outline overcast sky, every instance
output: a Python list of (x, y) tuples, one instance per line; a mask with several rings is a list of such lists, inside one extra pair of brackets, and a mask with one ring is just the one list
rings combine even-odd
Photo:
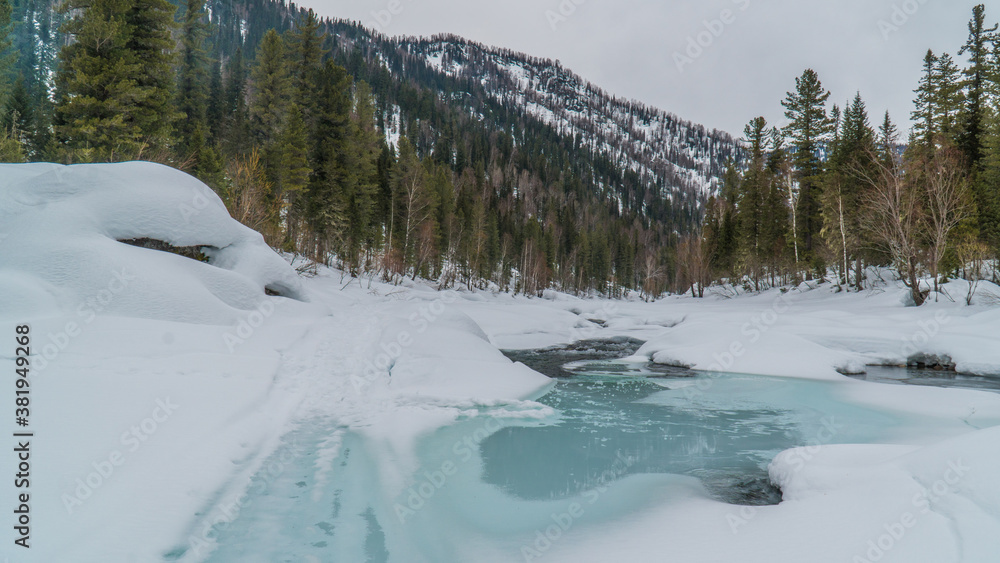
[[(535, 56), (562, 60), (563, 65), (615, 95), (638, 100), (699, 123), (740, 135), (746, 122), (761, 114), (771, 123), (785, 123), (780, 102), (804, 69), (812, 66), (833, 95), (831, 101), (841, 105), (859, 90), (867, 103), (873, 123), (879, 123), (886, 109), (905, 131), (926, 49), (955, 54), (965, 39), (974, 0), (358, 0), (303, 0), (300, 5), (313, 8), (322, 16), (358, 20), (389, 35), (425, 35), (450, 32), (486, 44), (514, 49)], [(988, 22), (1000, 20), (1000, 0), (986, 1)]]

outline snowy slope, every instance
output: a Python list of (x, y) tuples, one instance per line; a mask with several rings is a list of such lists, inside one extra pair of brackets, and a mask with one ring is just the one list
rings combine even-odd
[(727, 159), (739, 160), (741, 152), (731, 135), (689, 122), (660, 109), (612, 96), (554, 61), (535, 58), (520, 53), (489, 47), (451, 35), (442, 35), (426, 39), (396, 39), (399, 49), (417, 57), (431, 69), (449, 76), (475, 80), (496, 100), (526, 112), (571, 138), (575, 138), (595, 152), (607, 155), (650, 184), (666, 187), (664, 196), (672, 199), (681, 196), (701, 200), (717, 193)]

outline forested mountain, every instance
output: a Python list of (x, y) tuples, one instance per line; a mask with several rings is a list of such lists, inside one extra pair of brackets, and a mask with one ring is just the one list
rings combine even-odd
[[(739, 144), (727, 134), (708, 130), (657, 109), (613, 97), (554, 62), (446, 36), (429, 39), (386, 37), (347, 20), (317, 20), (296, 5), (264, 0), (212, 0), (180, 3), (175, 34), (181, 69), (200, 64), (204, 68), (177, 80), (181, 91), (194, 91), (192, 76), (204, 83), (199, 103), (180, 108), (178, 115), (198, 114), (204, 105), (208, 124), (195, 141), (190, 118), (175, 123), (173, 141), (140, 143), (145, 158), (156, 158), (190, 170), (224, 193), (233, 176), (226, 163), (257, 147), (274, 192), (284, 192), (274, 154), (268, 156), (266, 147), (285, 132), (256, 130), (251, 143), (241, 142), (243, 111), (250, 122), (260, 89), (252, 73), (269, 29), (282, 35), (285, 54), (293, 58), (300, 24), (315, 20), (316, 53), (344, 68), (350, 76), (349, 89), (363, 83), (370, 89), (376, 123), (389, 151), (379, 159), (380, 190), (370, 219), (375, 230), (395, 230), (398, 160), (410, 148), (429, 174), (448, 184), (428, 204), (435, 209), (432, 231), (418, 244), (410, 241), (423, 226), (412, 227), (408, 217), (399, 217), (413, 233), (402, 233), (402, 253), (391, 269), (469, 283), (494, 281), (517, 290), (534, 291), (554, 282), (566, 289), (620, 292), (623, 288), (641, 288), (654, 293), (667, 286), (678, 236), (697, 229), (707, 199), (717, 192), (727, 161), (741, 158)], [(104, 154), (79, 146), (67, 153), (68, 136), (59, 137), (60, 121), (73, 118), (73, 111), (56, 111), (60, 96), (60, 51), (73, 41), (59, 31), (71, 16), (78, 16), (90, 6), (70, 2), (62, 12), (52, 0), (13, 0), (13, 42), (18, 55), (8, 118), (16, 113), (28, 158), (67, 161), (125, 159), (124, 149)], [(366, 266), (386, 269), (394, 234), (351, 244), (363, 257), (349, 260), (352, 271)], [(305, 244), (285, 232), (280, 242), (321, 259), (344, 258), (339, 240), (347, 227), (338, 224), (323, 244)], [(306, 96), (297, 102), (305, 118), (303, 135), (315, 139), (317, 124)], [(328, 221), (350, 224), (352, 209), (341, 201)], [(308, 182), (317, 180), (316, 151), (304, 147), (308, 156)], [(421, 261), (417, 247), (435, 241)], [(283, 116), (270, 126), (282, 129), (289, 125)], [(185, 22), (185, 14), (193, 8), (200, 16)]]
[(1000, 243), (1000, 33), (980, 4), (973, 11), (968, 40), (956, 53), (968, 59), (964, 69), (948, 54), (927, 53), (912, 117), (917, 124), (903, 149), (894, 121), (886, 114), (876, 131), (860, 92), (843, 106), (833, 104), (816, 71), (806, 69), (781, 103), (789, 124), (780, 129), (754, 117), (743, 132), (745, 144), (643, 105), (614, 98), (555, 62), (478, 44), (452, 36), (390, 39), (350, 21), (322, 20), (311, 11), (266, 0), (67, 0), (56, 10), (51, 0), (0, 0), (0, 161), (47, 160), (70, 163), (147, 159), (188, 170), (216, 190), (239, 220), (263, 233), (270, 245), (387, 280), (424, 276), (444, 288), (460, 284), (536, 294), (549, 287), (617, 296), (632, 288), (652, 297), (669, 288), (701, 295), (712, 282), (731, 282), (752, 291), (805, 279), (829, 279), (848, 291), (865, 289), (866, 265), (893, 266), (920, 305), (930, 292), (922, 278), (984, 277)]

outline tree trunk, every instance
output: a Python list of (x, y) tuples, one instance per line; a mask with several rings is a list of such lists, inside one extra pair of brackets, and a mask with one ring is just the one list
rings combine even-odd
[(911, 258), (908, 261), (908, 275), (910, 282), (911, 294), (916, 306), (921, 306), (924, 302), (924, 298), (920, 290), (920, 285), (917, 276), (917, 271), (915, 259)]

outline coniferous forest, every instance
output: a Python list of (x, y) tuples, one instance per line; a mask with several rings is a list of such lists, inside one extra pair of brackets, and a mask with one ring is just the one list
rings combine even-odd
[(868, 266), (892, 266), (920, 305), (934, 290), (920, 279), (959, 276), (977, 280), (995, 274), (987, 267), (1000, 245), (1000, 34), (979, 5), (971, 16), (968, 41), (952, 54), (928, 52), (915, 94), (914, 128), (906, 139), (888, 114), (871, 119), (861, 94), (837, 105), (814, 71), (806, 69), (782, 102), (789, 124), (779, 130), (757, 117), (747, 125), (741, 145), (712, 151), (709, 159), (720, 180), (702, 193), (680, 197), (654, 178), (638, 175), (625, 159), (496, 100), (478, 99), (473, 107), (452, 102), (475, 92), (475, 77), (425, 73), (403, 49), (387, 49), (389, 40), (350, 22), (319, 19), (313, 12), (274, 1), (135, 0), (0, 0), (0, 157), (1, 161), (106, 162), (145, 159), (184, 169), (214, 188), (238, 220), (262, 233), (272, 246), (384, 280), (425, 277), (445, 288), (461, 285), (536, 294), (547, 287), (620, 296), (631, 289), (650, 299), (669, 289), (701, 296), (716, 281), (755, 291), (794, 281), (827, 278), (846, 290), (865, 290)]

